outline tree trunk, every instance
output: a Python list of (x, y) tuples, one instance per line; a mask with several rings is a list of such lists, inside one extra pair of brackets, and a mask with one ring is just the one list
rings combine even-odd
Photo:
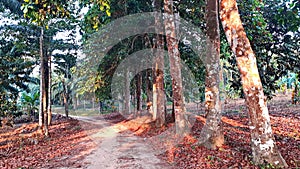
[(183, 95), (182, 81), (181, 72), (181, 64), (180, 55), (178, 47), (178, 42), (176, 38), (175, 25), (173, 10), (173, 1), (169, 0), (164, 0), (164, 9), (167, 14), (164, 22), (165, 24), (166, 37), (167, 41), (168, 50), (170, 65), (170, 72), (172, 79), (172, 85), (173, 97), (175, 109), (175, 122), (176, 134), (180, 136), (181, 136), (185, 135), (189, 133), (190, 128), (188, 120), (188, 116), (186, 114)]
[(42, 127), (44, 124), (44, 128), (45, 136), (47, 136), (49, 135), (48, 128), (48, 124), (47, 103), (48, 102), (47, 97), (48, 87), (47, 89), (48, 83), (47, 76), (48, 76), (47, 72), (48, 62), (46, 55), (45, 57), (44, 44), (44, 30), (45, 29), (41, 28), (40, 43), (40, 59), (41, 63), (40, 64), (40, 101), (39, 120), (39, 127)]
[(63, 85), (63, 101), (65, 110), (65, 114), (67, 118), (69, 116), (69, 112), (68, 109), (69, 111), (68, 98), (68, 91), (65, 81), (64, 80), (62, 81)]
[(40, 43), (40, 57), (41, 61), (40, 66), (41, 66), (40, 70), (41, 76), (40, 82), (41, 87), (40, 89), (41, 101), (40, 99), (41, 105), (41, 110), (39, 116), (39, 122), (40, 126), (44, 125), (44, 131), (45, 136), (47, 136), (49, 135), (48, 128), (48, 114), (47, 110), (48, 104), (47, 105), (48, 99), (47, 100), (48, 90), (48, 71), (49, 73), (48, 66), (48, 61), (45, 50), (44, 49), (44, 30), (45, 29), (41, 28)]
[(86, 100), (84, 98), (84, 100), (83, 103), (84, 101), (83, 106), (84, 110), (86, 110)]
[[(164, 45), (162, 23), (162, 17), (159, 12), (158, 15), (155, 16), (155, 27), (157, 35), (155, 36), (154, 40), (154, 44), (153, 48), (155, 48), (158, 50), (153, 54), (155, 55), (154, 64), (153, 88), (153, 121), (154, 119), (157, 127), (161, 127), (166, 124), (165, 123), (165, 118), (166, 114), (165, 109), (166, 105), (164, 85), (164, 51), (163, 53)], [(160, 12), (161, 10), (161, 0), (154, 0), (154, 10)]]
[(155, 63), (155, 67), (153, 85), (153, 120), (157, 121), (156, 122), (156, 126), (159, 127), (163, 127), (161, 126), (165, 125), (165, 106), (166, 106), (164, 86), (164, 75), (163, 70), (164, 64), (163, 59), (164, 61), (163, 54), (163, 53), (158, 51), (157, 53), (156, 51)]
[(78, 94), (76, 94), (75, 98), (76, 96), (76, 108), (77, 110), (80, 105), (80, 99)]
[(44, 75), (45, 81), (44, 86), (45, 84), (44, 89), (45, 95), (43, 99), (43, 102), (46, 104), (43, 104), (44, 119), (43, 123), (44, 121), (45, 136), (49, 136), (48, 125), (48, 121), (49, 117), (48, 117), (49, 97), (48, 93), (49, 91), (49, 71), (48, 58), (47, 51), (44, 50)]
[(77, 110), (78, 102), (78, 100), (76, 94), (73, 94), (73, 103), (72, 101), (73, 105), (73, 109), (76, 110)]
[(221, 116), (221, 106), (219, 89), (220, 83), (220, 39), (218, 13), (218, 0), (207, 0), (206, 9), (206, 14), (207, 34), (208, 38), (207, 39), (207, 49), (208, 47), (206, 58), (206, 68), (205, 91), (205, 102), (206, 122), (202, 130), (200, 135), (199, 142), (206, 147), (211, 149), (215, 149), (221, 146), (224, 142), (224, 136), (222, 127)]
[(152, 109), (153, 111), (152, 103), (153, 99), (153, 95), (151, 91), (152, 91), (151, 88), (151, 80), (150, 82), (151, 74), (153, 73), (150, 73), (154, 71), (151, 70), (147, 70), (146, 73), (146, 90), (147, 98), (146, 102), (147, 108), (148, 113), (152, 115), (153, 117), (153, 113)]
[(51, 103), (51, 82), (52, 84), (51, 80), (52, 76), (51, 78), (51, 70), (52, 72), (51, 65), (51, 56), (48, 56), (48, 64), (49, 62), (48, 66), (49, 64), (48, 71), (48, 105), (47, 109), (48, 117), (48, 125), (51, 125), (52, 120), (52, 116)]
[(92, 99), (92, 109), (95, 110), (95, 102), (96, 101), (95, 97), (96, 99), (95, 92)]
[(137, 105), (137, 116), (139, 116), (142, 109), (142, 77), (141, 73), (142, 72), (138, 73), (136, 79), (137, 77), (136, 82), (136, 89)]
[(102, 101), (99, 101), (99, 114), (102, 114)]
[(130, 81), (129, 70), (127, 69), (125, 73), (125, 92), (124, 90), (125, 94), (125, 101), (124, 99), (125, 104), (124, 109), (125, 107), (125, 112), (123, 112), (127, 115), (131, 114), (130, 113)]
[(238, 67), (240, 72), (244, 94), (249, 114), (250, 122), (251, 141), (251, 145), (253, 156), (253, 161), (257, 164), (263, 164), (266, 162), (270, 163), (270, 164), (282, 167), (288, 167), (285, 161), (282, 157), (276, 146), (273, 135), (271, 126), (270, 119), (265, 97), (263, 91), (262, 84), (259, 75), (255, 55), (252, 49), (249, 41), (244, 30), (238, 11), (237, 5), (235, 0), (221, 0), (220, 9), (220, 16), (225, 34), (230, 46), (236, 57)]
[(45, 102), (43, 102), (43, 98), (45, 97), (44, 88), (45, 84), (44, 86), (45, 81), (44, 76), (44, 66), (43, 49), (43, 30), (41, 27), (41, 32), (39, 45), (40, 51), (40, 88), (39, 105), (39, 127), (42, 128), (43, 126), (43, 109)]

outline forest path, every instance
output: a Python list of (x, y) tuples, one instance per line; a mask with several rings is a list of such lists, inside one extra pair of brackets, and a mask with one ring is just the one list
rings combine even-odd
[(117, 124), (113, 124), (108, 122), (103, 118), (85, 117), (74, 117), (82, 121), (97, 126), (96, 132), (90, 136), (95, 142), (97, 146), (96, 150), (85, 159), (84, 163), (90, 164), (84, 168), (91, 169), (154, 169), (169, 169), (174, 168), (168, 163), (157, 158), (152, 147), (145, 142), (143, 138), (135, 136), (133, 133), (123, 126)]

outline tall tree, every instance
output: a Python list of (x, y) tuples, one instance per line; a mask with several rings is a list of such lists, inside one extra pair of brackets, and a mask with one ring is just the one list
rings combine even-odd
[(153, 4), (154, 6), (154, 10), (157, 11), (157, 12), (155, 16), (155, 29), (157, 34), (154, 36), (153, 43), (154, 43), (153, 47), (157, 49), (154, 54), (155, 58), (154, 59), (153, 86), (153, 118), (156, 122), (156, 127), (161, 127), (166, 124), (165, 123), (165, 118), (166, 114), (165, 110), (166, 102), (165, 98), (164, 81), (164, 51), (163, 53), (164, 46), (163, 31), (162, 14), (161, 16), (162, 1), (160, 0), (154, 0)]
[(130, 94), (130, 73), (128, 68), (127, 68), (124, 73), (126, 74), (124, 75), (125, 81), (125, 89), (124, 94), (125, 98), (123, 99), (125, 99), (125, 103), (124, 108), (125, 112), (123, 112), (127, 115), (129, 115), (131, 111), (131, 108), (130, 99), (131, 101), (130, 97), (131, 99)]
[(48, 90), (49, 86), (47, 73), (49, 68), (48, 65), (48, 57), (44, 56), (47, 55), (45, 51), (44, 50), (44, 28), (41, 28), (40, 41), (40, 84), (40, 100), (39, 119), (39, 126), (42, 127), (44, 123), (45, 135), (47, 136), (49, 135), (48, 128), (48, 116), (47, 112), (48, 104)]
[[(73, 78), (74, 78), (71, 70), (76, 64), (76, 53), (77, 52), (73, 53), (67, 49), (66, 53), (58, 53), (54, 55), (55, 70), (54, 71), (57, 75), (57, 79), (56, 77), (55, 82), (53, 85), (53, 91), (55, 92), (56, 96), (58, 95), (62, 97), (64, 108), (65, 106), (65, 114), (67, 118), (69, 114), (69, 103), (71, 102), (71, 98), (72, 90), (74, 89), (72, 83), (71, 85)], [(67, 43), (63, 43), (70, 48), (71, 46)], [(71, 49), (76, 49), (76, 45)]]
[(170, 72), (172, 79), (172, 93), (174, 104), (175, 116), (175, 120), (176, 134), (181, 136), (184, 135), (188, 134), (189, 130), (189, 125), (188, 118), (186, 114), (185, 104), (184, 102), (182, 82), (181, 69), (181, 62), (179, 50), (178, 45), (178, 40), (176, 37), (176, 31), (175, 18), (173, 10), (173, 2), (175, 1), (168, 0), (164, 0), (164, 10), (167, 15), (165, 15), (164, 22), (168, 50), (170, 65)]
[[(61, 18), (70, 16), (70, 12), (68, 11), (68, 7), (72, 1), (68, 2), (66, 1), (49, 0), (45, 1), (24, 1), (21, 7), (24, 14), (24, 17), (29, 19), (33, 23), (37, 23), (37, 25), (41, 27), (40, 42), (40, 99), (39, 124), (40, 128), (44, 123), (45, 135), (48, 136), (48, 123), (50, 123), (51, 119), (48, 121), (49, 116), (51, 116), (51, 99), (49, 99), (51, 91), (51, 80), (48, 78), (51, 78), (51, 71), (49, 66), (50, 56), (44, 44), (44, 30), (49, 28), (49, 22), (54, 18)], [(43, 112), (43, 120), (41, 117)]]
[(142, 72), (141, 72), (137, 74), (136, 79), (136, 98), (137, 102), (136, 100), (137, 108), (137, 116), (139, 116), (142, 109), (142, 83), (143, 79)]
[(215, 149), (216, 147), (221, 146), (224, 142), (224, 136), (222, 127), (221, 116), (221, 110), (220, 93), (219, 95), (220, 87), (220, 36), (219, 29), (218, 8), (219, 4), (218, 0), (207, 0), (206, 9), (207, 40), (207, 45), (206, 66), (205, 93), (205, 111), (207, 116), (205, 125), (202, 130), (200, 135), (199, 142), (205, 146), (209, 148)]
[(232, 50), (236, 57), (237, 63), (239, 69), (242, 82), (243, 90), (247, 106), (250, 119), (251, 145), (253, 155), (253, 159), (256, 164), (263, 164), (266, 162), (283, 167), (288, 167), (285, 161), (282, 157), (276, 146), (271, 126), (269, 114), (260, 78), (257, 67), (256, 58), (249, 41), (244, 30), (239, 14), (237, 5), (236, 0), (221, 0), (220, 7), (220, 19), (221, 19), (223, 28), (225, 32), (227, 40)]

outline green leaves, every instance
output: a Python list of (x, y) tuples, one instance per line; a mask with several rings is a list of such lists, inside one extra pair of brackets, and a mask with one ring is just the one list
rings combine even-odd
[[(282, 76), (286, 75), (288, 71), (297, 72), (297, 68), (300, 67), (299, 44), (300, 39), (299, 33), (300, 17), (299, 8), (300, 4), (295, 1), (297, 0), (292, 0), (293, 5), (288, 5), (279, 1), (263, 1), (254, 0), (250, 1), (238, 1), (238, 3), (242, 19), (247, 35), (251, 43), (252, 48), (256, 54), (259, 72), (263, 85), (265, 94), (271, 99), (272, 95), (279, 87), (276, 82)], [(237, 72), (234, 59), (229, 57), (228, 60), (230, 64), (229, 67), (233, 72)], [(233, 78), (232, 85), (238, 88), (241, 86), (238, 78)], [(221, 55), (223, 52), (222, 47), (221, 43)]]
[(37, 23), (40, 26), (47, 26), (49, 21), (53, 18), (59, 18), (70, 17), (70, 12), (68, 8), (70, 1), (62, 0), (40, 0), (42, 1), (37, 0), (33, 1), (34, 0), (24, 0), (24, 2), (21, 7), (21, 9), (24, 13), (24, 17), (30, 19), (33, 23)]
[(84, 18), (81, 22), (81, 27), (84, 32), (88, 34), (92, 33), (98, 30), (102, 25), (107, 23), (110, 19), (111, 15), (111, 9), (109, 1), (105, 0), (97, 0), (90, 2), (85, 1), (81, 0), (80, 3), (81, 1), (82, 6), (88, 6), (89, 8), (88, 12), (85, 15), (84, 13)]

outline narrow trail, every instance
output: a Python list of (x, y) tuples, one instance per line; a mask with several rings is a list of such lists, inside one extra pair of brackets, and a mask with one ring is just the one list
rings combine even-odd
[(99, 126), (96, 133), (90, 136), (96, 143), (97, 147), (95, 151), (86, 158), (84, 162), (88, 164), (85, 168), (90, 169), (170, 169), (174, 168), (168, 163), (157, 158), (152, 147), (145, 142), (143, 138), (135, 136), (134, 134), (122, 126), (117, 125), (109, 123), (104, 119), (99, 118), (95, 119), (91, 117), (74, 117), (82, 121), (90, 123), (91, 125), (95, 125)]

